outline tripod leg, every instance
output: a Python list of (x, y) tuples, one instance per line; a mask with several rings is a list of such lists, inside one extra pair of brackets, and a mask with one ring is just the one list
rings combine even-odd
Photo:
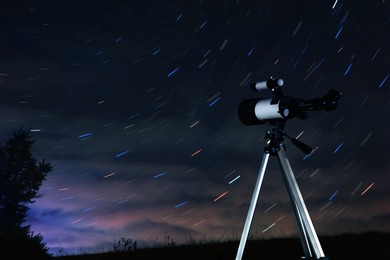
[(252, 198), (248, 212), (246, 220), (240, 241), (240, 242), (236, 257), (236, 260), (241, 260), (249, 232), (254, 213), (259, 194), (262, 183), (264, 177), (265, 171), (269, 157), (269, 153), (264, 153), (263, 159), (259, 172)]
[(292, 201), (291, 202), (295, 216), (296, 216), (295, 221), (298, 227), (300, 233), (300, 237), (301, 243), (305, 256), (305, 257), (310, 258), (313, 256), (310, 246), (310, 244), (305, 228), (304, 230), (304, 226), (301, 214), (300, 213), (297, 204)]
[(282, 145), (277, 153), (280, 165), (283, 171), (283, 178), (285, 182), (293, 207), (296, 219), (301, 235), (301, 241), (304, 248), (305, 253), (308, 258), (312, 257), (310, 247), (311, 246), (316, 259), (320, 259), (325, 257), (321, 246), (315, 230), (310, 217), (296, 181), (295, 177), (285, 153), (284, 147)]

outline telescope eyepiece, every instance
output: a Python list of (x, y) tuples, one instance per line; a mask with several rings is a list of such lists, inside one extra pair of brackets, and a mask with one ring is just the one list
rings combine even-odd
[(342, 93), (336, 90), (332, 89), (333, 90), (329, 90), (327, 94), (321, 98), (314, 99), (313, 102), (313, 107), (315, 110), (319, 110), (332, 111), (336, 108), (338, 104), (338, 100), (339, 100), (342, 94)]

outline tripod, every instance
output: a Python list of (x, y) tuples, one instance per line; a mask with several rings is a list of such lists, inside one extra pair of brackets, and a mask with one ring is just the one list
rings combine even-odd
[(284, 124), (280, 125), (276, 124), (272, 131), (267, 131), (265, 138), (268, 139), (267, 145), (264, 149), (264, 154), (249, 209), (240, 242), (236, 257), (236, 260), (241, 260), (249, 232), (259, 194), (268, 161), (270, 155), (277, 156), (282, 172), (283, 179), (285, 183), (293, 210), (295, 216), (295, 220), (299, 230), (300, 238), (304, 253), (306, 259), (327, 259), (324, 254), (315, 230), (309, 215), (295, 178), (291, 167), (285, 153), (284, 136), (288, 137), (292, 142), (295, 145), (305, 153), (307, 154), (311, 153), (311, 148), (297, 139), (290, 137), (283, 132)]

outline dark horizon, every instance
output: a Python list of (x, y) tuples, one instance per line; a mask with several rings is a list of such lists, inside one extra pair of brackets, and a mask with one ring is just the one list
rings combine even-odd
[[(55, 258), (67, 260), (74, 259), (97, 259), (101, 260), (106, 259), (123, 259), (127, 258), (136, 259), (148, 259), (157, 257), (167, 259), (197, 259), (201, 258), (212, 259), (235, 259), (238, 245), (238, 241), (216, 242), (202, 242), (198, 244), (195, 243), (183, 245), (158, 245), (147, 248), (130, 248), (126, 247), (119, 249), (103, 252), (96, 252), (88, 254), (61, 256)], [(325, 257), (332, 260), (345, 259), (358, 259), (385, 258), (390, 256), (390, 251), (387, 247), (390, 240), (390, 234), (378, 233), (366, 233), (358, 235), (341, 235), (329, 237), (321, 237), (321, 241), (325, 252)], [(245, 248), (243, 259), (255, 259), (261, 256), (261, 259), (278, 259), (282, 258), (295, 259), (301, 259), (304, 255), (299, 238), (274, 238), (267, 240), (249, 240)]]
[[(153, 241), (167, 234), (179, 242), (194, 239), (222, 240), (234, 235), (240, 238), (263, 154), (264, 136), (270, 125), (246, 126), (238, 120), (237, 109), (241, 100), (266, 96), (271, 93), (250, 91), (250, 83), (276, 77), (284, 79), (283, 94), (297, 98), (310, 99), (324, 96), (331, 88), (343, 92), (338, 107), (333, 111), (311, 111), (306, 120), (295, 118), (288, 120), (284, 131), (314, 148), (308, 157), (286, 139), (287, 154), (318, 236), (377, 231), (389, 233), (390, 203), (388, 148), (389, 110), (389, 25), (390, 4), (385, 1), (260, 1), (253, 3), (226, 0), (209, 2), (201, 1), (164, 3), (159, 1), (88, 1), (78, 2), (60, 1), (43, 3), (34, 1), (17, 4), (4, 4), (0, 17), (0, 83), (2, 88), (0, 141), (6, 141), (22, 124), (36, 139), (33, 154), (38, 159), (45, 159), (54, 166), (40, 190), (41, 198), (31, 205), (27, 221), (34, 233), (41, 233), (48, 247), (71, 252), (84, 248), (100, 248), (124, 236), (139, 241)], [(270, 158), (251, 229), (251, 235), (262, 238), (293, 236), (297, 234), (288, 196), (275, 158)]]

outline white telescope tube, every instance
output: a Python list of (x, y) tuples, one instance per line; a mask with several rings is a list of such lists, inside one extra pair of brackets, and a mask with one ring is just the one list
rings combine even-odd
[(279, 110), (279, 106), (280, 102), (276, 104), (271, 104), (271, 99), (267, 99), (265, 100), (261, 100), (256, 103), (254, 111), (256, 116), (259, 120), (277, 119), (281, 119), (284, 118), (288, 116), (288, 109), (284, 109), (281, 114)]

